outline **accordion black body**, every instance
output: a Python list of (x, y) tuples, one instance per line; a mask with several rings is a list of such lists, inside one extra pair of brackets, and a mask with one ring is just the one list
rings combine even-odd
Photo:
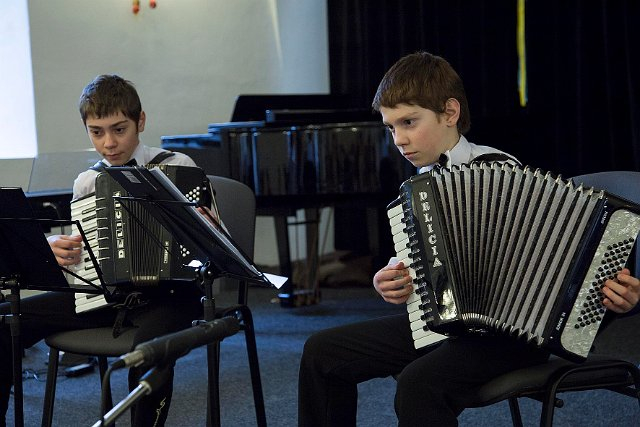
[(480, 163), (447, 169), (439, 168), (413, 177), (401, 184), (400, 197), (387, 207), (398, 255), (412, 271), (416, 292), (407, 305), (414, 335), (426, 329), (448, 335), (457, 335), (466, 333), (507, 334), (538, 346), (544, 346), (550, 351), (565, 358), (580, 360), (587, 356), (600, 325), (604, 312), (601, 291), (602, 284), (625, 265), (640, 230), (640, 206), (602, 191), (575, 185), (572, 181), (539, 171), (506, 164)]
[[(129, 195), (107, 172), (97, 174), (94, 193), (72, 202), (72, 220), (79, 220), (98, 262), (104, 282), (114, 294), (125, 293), (129, 290), (157, 286), (166, 282), (191, 281), (195, 279), (196, 269), (188, 264), (193, 260), (188, 249), (177, 242), (167, 230), (138, 202), (119, 198)], [(158, 166), (190, 201), (202, 206), (210, 206), (212, 198), (209, 181), (202, 169), (195, 167), (162, 164), (144, 166), (149, 168)], [(96, 308), (106, 303), (104, 297), (88, 294), (76, 294), (76, 311), (80, 312)], [(88, 281), (94, 281), (99, 277), (88, 255), (78, 267), (76, 273)], [(73, 284), (80, 288), (83, 282), (76, 279)]]

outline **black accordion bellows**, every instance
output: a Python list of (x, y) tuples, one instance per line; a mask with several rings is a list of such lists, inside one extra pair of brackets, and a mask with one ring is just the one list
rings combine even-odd
[(568, 358), (579, 359), (586, 357), (600, 325), (604, 311), (601, 293), (602, 284), (625, 265), (640, 229), (640, 206), (602, 191), (575, 185), (572, 181), (533, 169), (498, 163), (476, 163), (447, 169), (438, 168), (405, 181), (401, 186), (400, 197), (388, 206), (388, 212), (397, 243), (398, 254), (404, 251), (414, 272), (414, 286), (419, 297), (407, 302), (413, 329), (426, 328), (445, 334), (478, 333), (509, 334)]

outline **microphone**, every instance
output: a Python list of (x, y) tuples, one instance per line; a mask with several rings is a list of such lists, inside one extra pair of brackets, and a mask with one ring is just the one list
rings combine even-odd
[(137, 367), (143, 364), (152, 365), (162, 365), (174, 361), (190, 352), (194, 348), (217, 341), (221, 341), (225, 337), (236, 334), (240, 330), (238, 318), (230, 317), (224, 318), (202, 323), (185, 330), (165, 335), (137, 345), (134, 350), (122, 356), (112, 364), (112, 369), (118, 369), (126, 367)]

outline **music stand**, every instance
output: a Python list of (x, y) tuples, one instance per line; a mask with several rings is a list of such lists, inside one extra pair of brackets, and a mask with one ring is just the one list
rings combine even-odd
[[(202, 266), (198, 269), (195, 279), (199, 281), (205, 293), (203, 301), (204, 309), (204, 321), (213, 321), (215, 317), (215, 302), (213, 294), (213, 281), (220, 277), (228, 277), (265, 285), (272, 285), (266, 275), (258, 270), (249, 257), (243, 253), (224, 230), (214, 225), (197, 211), (195, 204), (187, 199), (160, 169), (156, 168), (150, 170), (140, 167), (112, 167), (105, 170), (129, 193), (130, 197), (119, 197), (122, 202), (132, 201), (140, 204), (170, 232), (180, 243), (186, 247), (202, 262)], [(218, 343), (207, 344), (208, 366), (208, 408), (207, 419), (209, 425), (220, 426), (218, 376), (218, 366), (219, 362)]]
[[(3, 316), (8, 322), (11, 332), (13, 360), (15, 425), (23, 426), (22, 351), (22, 344), (20, 336), (20, 290), (25, 289), (49, 291), (75, 291), (69, 285), (46, 239), (41, 225), (64, 224), (68, 225), (72, 221), (46, 219), (46, 220), (35, 219), (28, 201), (21, 188), (0, 188), (0, 238), (4, 242), (0, 247), (0, 288), (12, 290), (7, 297), (11, 307), (11, 314)], [(95, 287), (87, 291), (97, 293), (101, 291), (99, 287), (91, 285)]]

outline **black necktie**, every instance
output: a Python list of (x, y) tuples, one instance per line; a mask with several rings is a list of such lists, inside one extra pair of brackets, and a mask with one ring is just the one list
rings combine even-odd
[(132, 159), (128, 161), (128, 162), (123, 165), (124, 166), (137, 166), (137, 162), (136, 162), (135, 158), (132, 158)]

